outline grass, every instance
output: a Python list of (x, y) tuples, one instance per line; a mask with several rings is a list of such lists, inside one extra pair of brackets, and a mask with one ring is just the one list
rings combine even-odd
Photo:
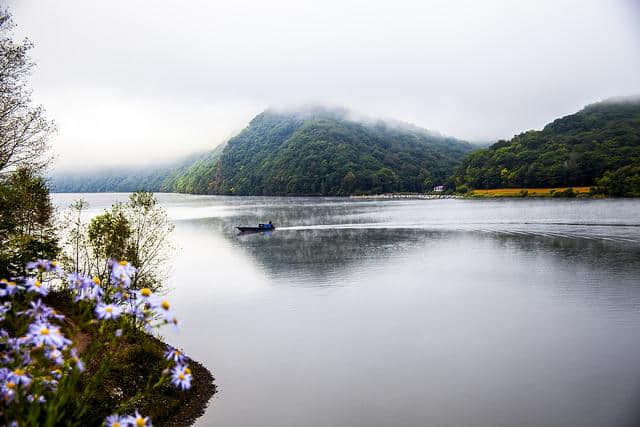
[(567, 187), (545, 188), (511, 188), (489, 189), (472, 190), (469, 196), (476, 197), (522, 197), (524, 192), (530, 197), (553, 197), (555, 193), (563, 192), (571, 188), (578, 196), (583, 195), (589, 195), (591, 187), (585, 186), (587, 187)]

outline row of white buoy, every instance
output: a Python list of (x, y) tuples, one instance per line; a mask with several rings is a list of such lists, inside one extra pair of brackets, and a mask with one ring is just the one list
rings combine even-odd
[(455, 195), (433, 194), (380, 194), (376, 195), (351, 195), (350, 198), (355, 199), (423, 199), (427, 200), (436, 199), (458, 199), (463, 198), (463, 196)]

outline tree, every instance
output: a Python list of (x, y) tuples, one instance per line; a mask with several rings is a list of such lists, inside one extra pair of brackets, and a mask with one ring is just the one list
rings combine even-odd
[(43, 178), (36, 175), (31, 169), (21, 167), (9, 175), (0, 178), (0, 277), (10, 277), (24, 273), (24, 266), (29, 261), (41, 258), (55, 258), (58, 251), (58, 244), (53, 221), (54, 210), (49, 197), (49, 191)]
[(630, 165), (618, 169), (614, 171), (607, 171), (601, 178), (596, 181), (597, 185), (594, 191), (598, 194), (602, 194), (617, 197), (640, 197), (640, 165)]
[(42, 107), (32, 105), (27, 80), (33, 65), (27, 53), (33, 46), (27, 39), (16, 43), (10, 35), (14, 26), (9, 12), (5, 9), (0, 11), (0, 275), (9, 276), (22, 273), (26, 262), (38, 258), (54, 258), (57, 252), (57, 241), (52, 223), (53, 211), (49, 196), (49, 191), (44, 180), (39, 174), (47, 162), (46, 154), (48, 138), (54, 130), (54, 124), (45, 118)]
[(127, 257), (138, 269), (133, 281), (134, 286), (141, 287), (158, 288), (168, 273), (167, 263), (173, 250), (169, 237), (174, 228), (163, 208), (159, 206), (153, 194), (148, 192), (136, 192), (130, 195), (129, 203), (124, 205), (125, 213), (131, 227), (130, 245), (128, 249)]
[(167, 263), (174, 249), (168, 237), (174, 228), (163, 208), (159, 206), (153, 194), (146, 192), (137, 192), (130, 195), (129, 202), (115, 204), (107, 211), (91, 219), (87, 224), (83, 220), (84, 212), (88, 205), (83, 201), (78, 201), (71, 205), (65, 216), (64, 227), (64, 258), (65, 267), (90, 276), (96, 276), (102, 280), (108, 280), (108, 264), (111, 259), (129, 261), (138, 268), (132, 279), (132, 288), (137, 289), (146, 287), (155, 291), (161, 288), (163, 281), (168, 274)]
[(113, 206), (111, 210), (104, 213), (93, 218), (89, 223), (87, 231), (87, 240), (91, 256), (88, 260), (94, 275), (102, 278), (106, 278), (109, 266), (109, 260), (114, 259), (119, 260), (123, 260), (127, 259), (130, 244), (129, 241), (132, 232), (130, 224), (128, 219), (125, 215), (123, 205), (119, 203)]
[[(637, 166), (640, 158), (640, 100), (636, 97), (610, 100), (590, 105), (576, 113), (556, 120), (539, 131), (529, 131), (516, 136), (509, 141), (499, 141), (488, 148), (475, 151), (466, 158), (458, 169), (453, 180), (458, 185), (464, 184), (471, 188), (523, 187), (591, 186), (608, 171), (612, 172), (627, 166)], [(611, 189), (607, 192), (625, 193), (629, 192)]]
[(21, 166), (27, 166), (32, 169), (38, 171), (42, 170), (47, 162), (46, 154), (50, 135), (55, 131), (55, 125), (44, 117), (44, 109), (40, 106), (33, 106), (31, 100), (31, 91), (28, 86), (27, 79), (34, 65), (28, 54), (33, 45), (27, 38), (17, 43), (10, 37), (14, 26), (10, 12), (6, 10), (0, 10), (0, 175), (5, 174)]

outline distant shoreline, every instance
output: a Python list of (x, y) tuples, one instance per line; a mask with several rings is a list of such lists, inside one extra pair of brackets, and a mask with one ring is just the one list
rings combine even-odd
[[(591, 186), (577, 186), (579, 187), (521, 188), (511, 188), (479, 189), (471, 190), (464, 194), (439, 193), (393, 193), (371, 194), (356, 194), (343, 196), (333, 195), (258, 195), (209, 194), (186, 193), (159, 191), (153, 192), (157, 194), (174, 194), (179, 195), (202, 196), (247, 197), (308, 198), (314, 197), (337, 198), (360, 200), (425, 200), (458, 199), (505, 198), (610, 198), (603, 195), (593, 193)], [(59, 192), (53, 191), (52, 194), (131, 194), (133, 191), (119, 191)]]
[(558, 197), (562, 198), (579, 197), (594, 197), (590, 186), (579, 186), (577, 187), (561, 187), (539, 188), (509, 188), (487, 189), (478, 189), (469, 191), (465, 196), (471, 198), (490, 198), (513, 197), (517, 198), (526, 197)]
[(366, 195), (355, 195), (345, 196), (351, 199), (423, 199), (427, 200), (438, 199), (462, 199), (465, 197), (461, 195), (441, 194), (433, 194), (411, 193), (406, 194), (404, 193), (384, 193), (386, 194)]

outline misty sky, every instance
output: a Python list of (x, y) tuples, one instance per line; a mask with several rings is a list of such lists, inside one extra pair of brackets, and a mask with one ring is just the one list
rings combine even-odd
[(28, 36), (36, 45), (32, 55), (38, 65), (32, 78), (35, 101), (43, 104), (60, 129), (52, 142), (59, 169), (92, 167), (112, 164), (162, 161), (178, 155), (213, 147), (245, 126), (249, 119), (266, 107), (316, 102), (342, 106), (368, 115), (394, 118), (471, 141), (508, 138), (525, 129), (540, 128), (551, 119), (574, 112), (584, 105), (610, 96), (640, 94), (640, 0), (468, 1), (275, 0), (263, 1), (150, 1), (22, 0), (9, 2), (19, 37)]

